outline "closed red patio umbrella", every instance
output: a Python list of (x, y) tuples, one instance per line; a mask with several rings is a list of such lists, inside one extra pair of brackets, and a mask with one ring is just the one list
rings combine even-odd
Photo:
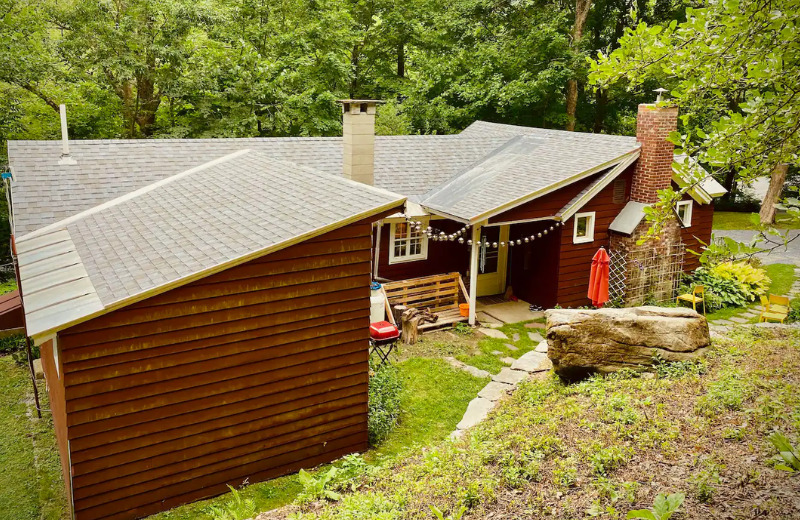
[(609, 300), (608, 281), (609, 283), (609, 257), (604, 248), (600, 248), (593, 257), (591, 268), (588, 296), (591, 300), (594, 306), (600, 308)]

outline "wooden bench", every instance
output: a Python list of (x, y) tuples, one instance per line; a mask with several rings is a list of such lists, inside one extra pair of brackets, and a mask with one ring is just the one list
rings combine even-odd
[(426, 309), (438, 316), (438, 320), (434, 323), (423, 323), (418, 329), (422, 331), (466, 321), (469, 319), (460, 315), (459, 304), (468, 302), (468, 295), (460, 275), (458, 272), (423, 277), (387, 283), (382, 286), (387, 300), (387, 306), (390, 310), (396, 305), (402, 305), (419, 309)]

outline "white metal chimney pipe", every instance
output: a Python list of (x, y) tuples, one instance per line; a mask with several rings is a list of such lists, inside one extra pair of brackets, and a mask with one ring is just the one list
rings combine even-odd
[(62, 153), (58, 164), (65, 165), (74, 165), (78, 163), (70, 156), (69, 145), (68, 129), (67, 125), (66, 106), (64, 103), (59, 106), (60, 110), (60, 116), (62, 140)]

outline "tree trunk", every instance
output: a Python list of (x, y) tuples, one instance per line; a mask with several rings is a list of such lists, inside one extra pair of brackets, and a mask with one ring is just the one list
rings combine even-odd
[(593, 131), (595, 133), (599, 133), (603, 131), (608, 99), (608, 91), (605, 89), (597, 89), (595, 94), (596, 104), (595, 117)]
[[(576, 0), (575, 9), (575, 19), (571, 34), (572, 37), (571, 46), (574, 50), (578, 48), (583, 35), (583, 31), (589, 10), (592, 4), (592, 0)], [(566, 113), (567, 117), (566, 130), (570, 131), (574, 131), (575, 127), (578, 93), (578, 82), (576, 78), (568, 80), (566, 96)]]
[(398, 46), (397, 51), (397, 76), (400, 78), (405, 78), (405, 47), (402, 41)]
[(723, 200), (732, 202), (735, 198), (736, 182), (736, 170), (732, 169), (728, 169), (725, 173), (724, 181), (723, 186), (727, 191), (722, 197)]
[(762, 224), (774, 224), (776, 211), (775, 205), (778, 201), (787, 177), (788, 169), (788, 164), (783, 163), (777, 165), (772, 172), (768, 189), (760, 210), (760, 220)]

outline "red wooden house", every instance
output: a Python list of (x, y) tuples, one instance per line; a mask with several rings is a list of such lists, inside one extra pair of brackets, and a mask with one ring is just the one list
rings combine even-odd
[(10, 141), (12, 226), (27, 333), (40, 345), (70, 503), (77, 519), (135, 518), (227, 490), (226, 485), (271, 478), (366, 448), (367, 353), (370, 279), (395, 280), (458, 270), (468, 283), (472, 323), (477, 296), (505, 293), (509, 286), (519, 298), (541, 305), (586, 305), (590, 260), (599, 247), (632, 247), (645, 228), (643, 208), (656, 200), (656, 190), (675, 184), (691, 186), (677, 212), (679, 225), (670, 241), (709, 240), (714, 197), (724, 191), (712, 179), (688, 180), (672, 171), (673, 149), (665, 138), (676, 125), (676, 110), (641, 105), (637, 138), (536, 129), (478, 122), (456, 136), (374, 136), (375, 101), (345, 101), (343, 138), (296, 138), (54, 142)]

